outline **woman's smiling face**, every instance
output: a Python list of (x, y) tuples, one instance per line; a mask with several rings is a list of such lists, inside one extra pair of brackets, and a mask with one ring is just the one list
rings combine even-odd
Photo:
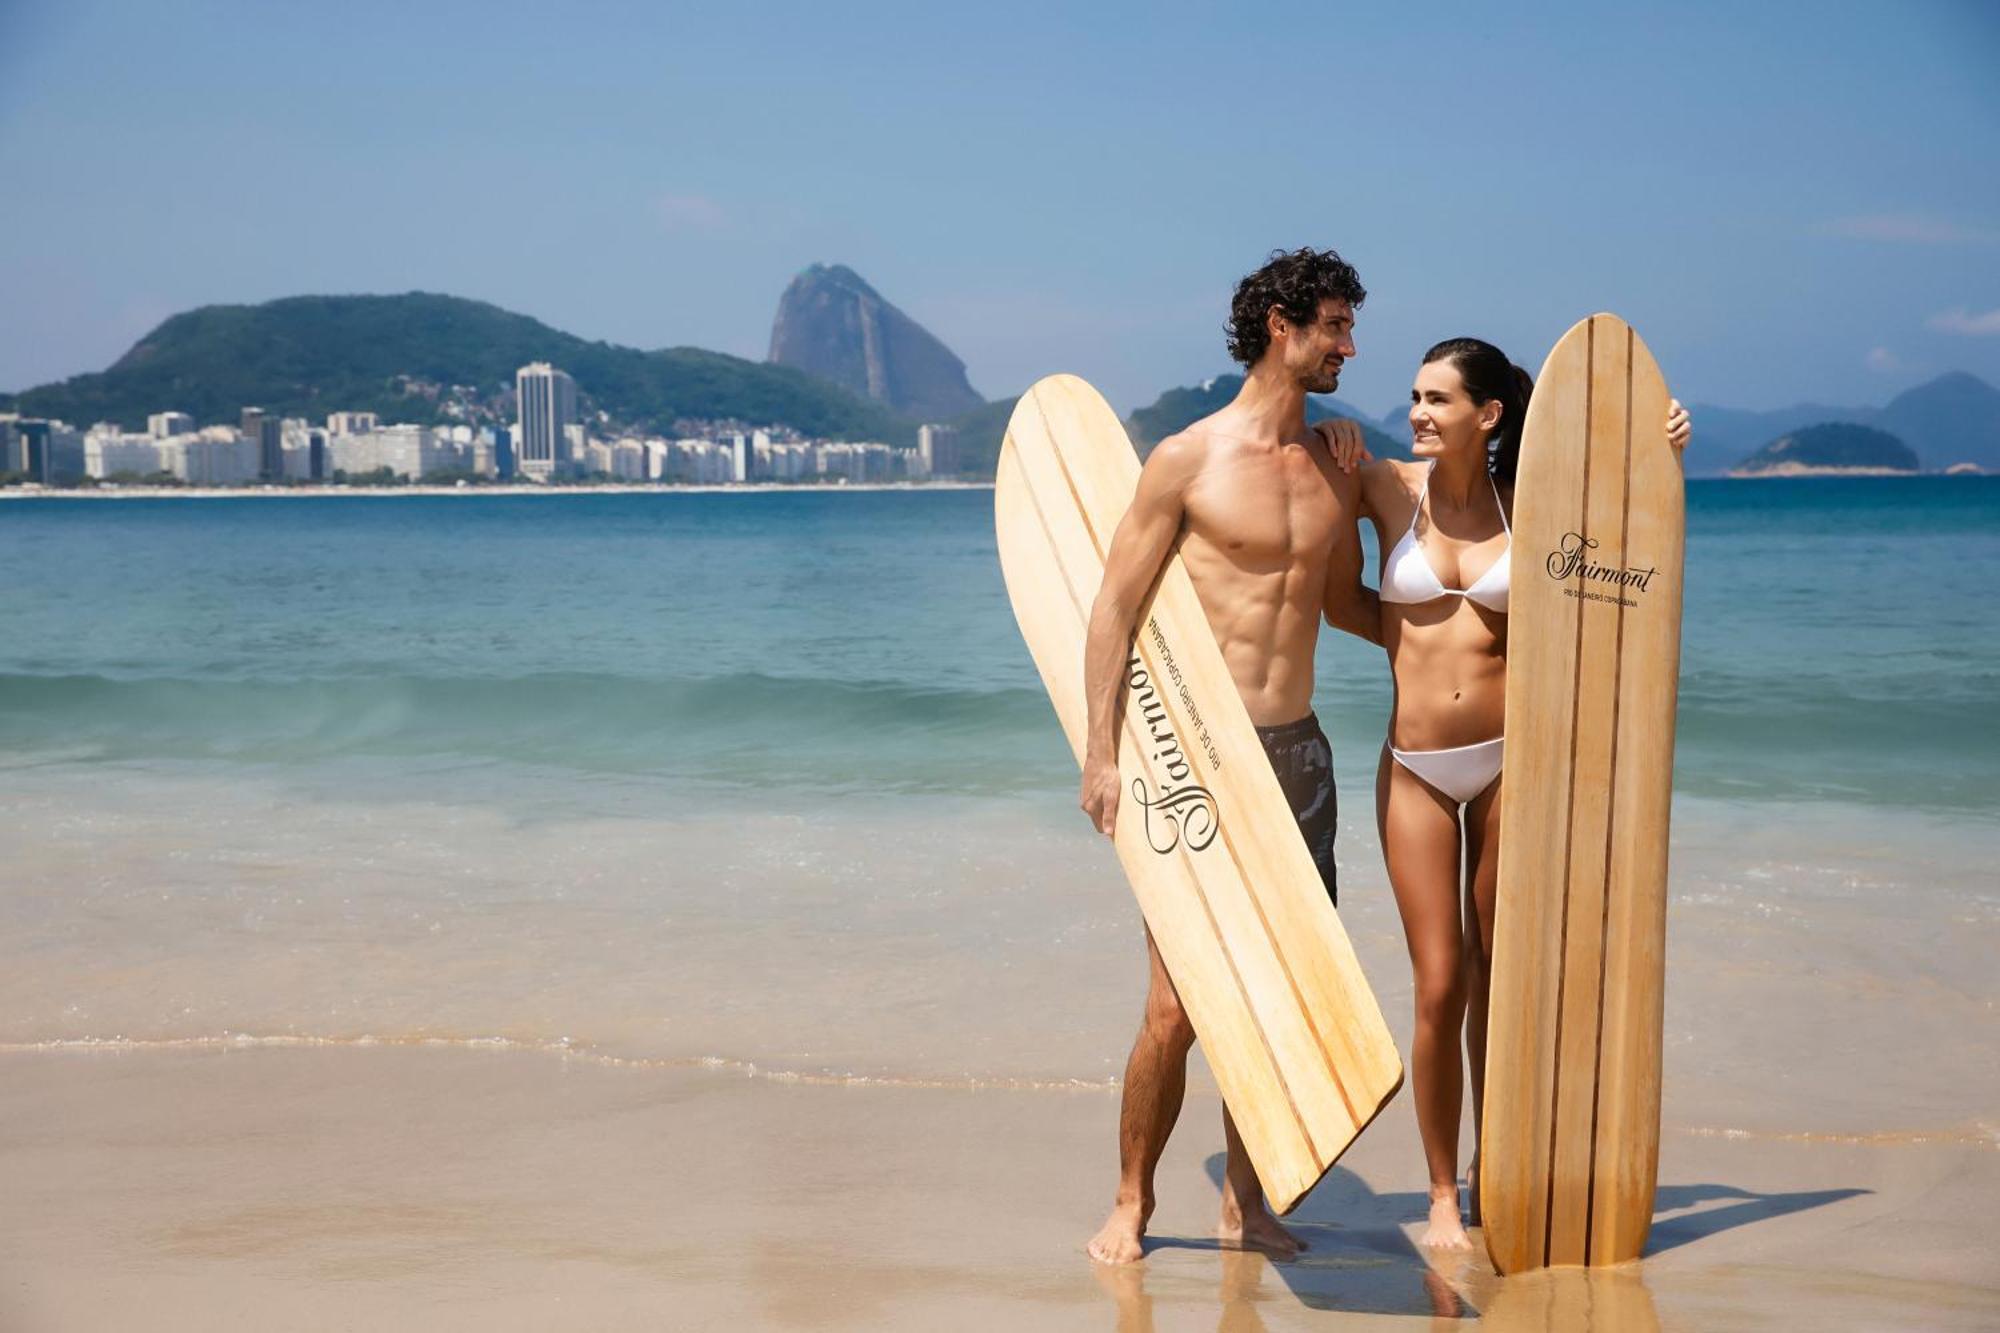
[(1466, 449), (1484, 450), (1486, 438), (1497, 424), (1502, 405), (1497, 401), (1474, 404), (1456, 364), (1448, 357), (1420, 366), (1411, 393), (1410, 421), (1413, 453), (1420, 457), (1433, 457)]

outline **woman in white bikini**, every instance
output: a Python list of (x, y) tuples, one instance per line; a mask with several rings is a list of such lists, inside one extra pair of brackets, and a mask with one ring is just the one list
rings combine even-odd
[[(1475, 1127), (1481, 1107), (1503, 745), (1512, 483), (1532, 380), (1490, 343), (1462, 338), (1440, 343), (1427, 353), (1414, 383), (1410, 410), (1414, 461), (1380, 460), (1360, 469), (1362, 513), (1374, 526), (1383, 558), (1380, 574), (1381, 628), (1396, 695), (1377, 780), (1377, 826), (1414, 967), (1416, 1022), (1411, 1062), (1413, 1091), (1429, 1177), (1430, 1209), (1425, 1245), (1470, 1248), (1459, 1210), (1456, 1175), (1463, 1078), (1458, 1046), (1461, 1025), (1472, 1074)], [(1686, 445), (1688, 416), (1676, 401), (1667, 426), (1675, 447)], [(1476, 1207), (1476, 1152), (1470, 1179)]]

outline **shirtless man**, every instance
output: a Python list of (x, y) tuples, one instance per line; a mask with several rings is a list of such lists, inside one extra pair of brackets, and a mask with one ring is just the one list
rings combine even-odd
[[(1335, 797), (1328, 744), (1311, 711), (1315, 646), (1321, 618), (1379, 644), (1379, 606), (1360, 580), (1357, 480), (1350, 472), (1362, 447), (1358, 425), (1344, 421), (1331, 432), (1334, 447), (1306, 427), (1305, 396), (1335, 390), (1344, 361), (1354, 355), (1354, 313), (1366, 297), (1355, 271), (1334, 252), (1305, 249), (1275, 256), (1236, 288), (1229, 328), (1230, 352), (1249, 372), (1233, 402), (1158, 445), (1144, 465), (1133, 502), (1114, 534), (1084, 647), (1088, 734), (1080, 803), (1101, 833), (1112, 832), (1121, 796), (1116, 754), (1117, 709), (1140, 604), (1177, 547), (1247, 710), (1263, 741), (1330, 895), (1335, 895), (1334, 837)], [(1135, 1262), (1154, 1203), (1154, 1172), (1183, 1101), (1186, 1057), (1196, 1037), (1149, 932), (1150, 980), (1144, 1018), (1126, 1067), (1120, 1118), (1120, 1181), (1115, 1207), (1086, 1250), (1101, 1263)], [(1225, 1108), (1226, 1167), (1218, 1233), (1223, 1242), (1291, 1257), (1305, 1246), (1271, 1215), (1233, 1122)]]

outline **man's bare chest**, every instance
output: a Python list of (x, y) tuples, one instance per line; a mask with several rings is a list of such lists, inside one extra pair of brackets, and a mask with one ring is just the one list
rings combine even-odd
[(1315, 470), (1311, 476), (1237, 476), (1220, 478), (1191, 490), (1186, 505), (1186, 530), (1192, 538), (1238, 565), (1265, 567), (1323, 561), (1343, 518), (1341, 508), (1329, 485)]

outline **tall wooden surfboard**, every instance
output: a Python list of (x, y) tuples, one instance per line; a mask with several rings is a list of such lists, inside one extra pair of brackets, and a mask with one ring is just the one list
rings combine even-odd
[(1569, 329), (1545, 361), (1526, 416), (1514, 500), (1504, 787), (1479, 1186), (1487, 1248), (1502, 1274), (1554, 1265), (1611, 1264), (1638, 1257), (1649, 1231), (1657, 1176), (1666, 876), (1682, 592), (1684, 489), (1682, 460), (1666, 439), (1667, 389), (1651, 353), (1622, 319), (1599, 313)]
[[(1399, 1055), (1220, 653), (1192, 584), (1176, 553), (1141, 610), (1125, 677), (1119, 756), (1122, 796), (1112, 841), (1273, 1209), (1288, 1212), (1392, 1097), (1403, 1077)], [(1039, 381), (1018, 402), (1001, 449), (995, 487), (996, 528), (1003, 574), (1020, 627), (1079, 762), (1087, 744), (1083, 659), (1086, 626), (1114, 529), (1134, 495), (1141, 466), (1115, 413), (1082, 379), (1059, 374)]]

